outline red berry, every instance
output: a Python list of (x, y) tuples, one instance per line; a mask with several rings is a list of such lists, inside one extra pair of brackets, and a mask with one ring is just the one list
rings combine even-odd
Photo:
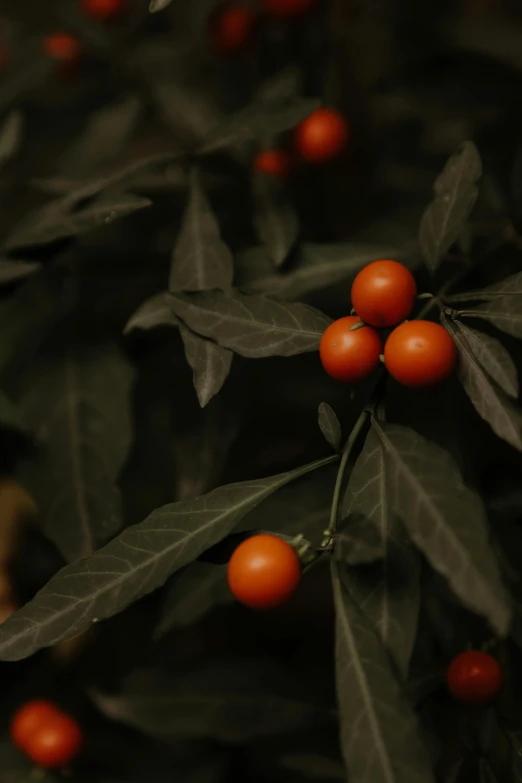
[(244, 52), (251, 42), (256, 19), (254, 10), (251, 6), (240, 3), (229, 2), (217, 7), (211, 16), (210, 23), (209, 36), (211, 49), (219, 55), (232, 55)]
[(297, 588), (301, 577), (301, 569), (298, 555), (292, 546), (277, 536), (266, 534), (259, 534), (251, 537), (242, 542), (235, 550), (229, 562), (227, 575), (229, 587), (236, 599), (252, 609), (269, 609), (277, 607), (287, 601)]
[(422, 320), (414, 320), (404, 323), (395, 328), (387, 339), (384, 349), (384, 360), (387, 370), (394, 379), (405, 386), (415, 388), (426, 388), (437, 384), (446, 379), (454, 369), (457, 354), (455, 344), (447, 330), (434, 322)]
[(10, 734), (13, 744), (21, 750), (31, 761), (40, 767), (47, 769), (64, 768), (78, 755), (83, 743), (83, 737), (81, 729), (75, 720), (61, 711), (59, 707), (50, 702), (41, 700), (29, 702), (24, 705), (16, 712), (11, 721), (10, 728)]
[(79, 41), (71, 35), (66, 33), (52, 33), (44, 39), (42, 44), (44, 52), (52, 59), (65, 64), (73, 64), (79, 59), (81, 48)]
[(343, 116), (335, 110), (327, 108), (319, 108), (297, 126), (294, 137), (296, 150), (304, 160), (313, 163), (324, 163), (334, 159), (345, 149), (349, 135), (349, 125)]
[(107, 21), (112, 20), (122, 15), (125, 11), (127, 6), (128, 0), (81, 0), (81, 6), (85, 14), (99, 21)]
[(284, 180), (288, 178), (291, 172), (292, 167), (292, 163), (289, 155), (282, 150), (276, 149), (268, 149), (258, 153), (254, 159), (253, 164), (254, 171), (273, 176), (279, 179)]
[(404, 265), (392, 260), (379, 260), (369, 264), (358, 273), (353, 283), (351, 293), (352, 305), (358, 315), (364, 322), (376, 327), (390, 327), (398, 324), (409, 316), (416, 300), (417, 292), (416, 282), (412, 274)]
[(60, 713), (59, 709), (54, 703), (43, 700), (36, 700), (27, 702), (16, 711), (11, 720), (9, 729), (11, 740), (15, 746), (21, 750), (25, 750), (27, 743), (34, 734), (47, 722)]
[(285, 18), (296, 17), (301, 15), (310, 9), (315, 2), (315, 0), (263, 0), (264, 7), (268, 13), (274, 16)]
[(371, 327), (365, 325), (352, 331), (351, 327), (361, 322), (357, 316), (348, 316), (335, 321), (325, 330), (320, 343), (320, 358), (324, 368), (329, 375), (339, 381), (350, 383), (356, 383), (371, 375), (379, 366), (382, 343), (379, 333)]
[(485, 704), (493, 700), (500, 692), (503, 678), (501, 668), (497, 660), (487, 653), (480, 651), (468, 651), (460, 654), (453, 659), (447, 671), (446, 679), (449, 690), (455, 699), (465, 704)]

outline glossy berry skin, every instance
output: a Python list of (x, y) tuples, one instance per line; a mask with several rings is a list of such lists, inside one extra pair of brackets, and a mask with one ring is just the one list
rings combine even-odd
[(369, 264), (358, 273), (353, 283), (351, 293), (352, 305), (358, 315), (364, 322), (376, 327), (388, 327), (395, 326), (406, 319), (410, 314), (416, 301), (417, 291), (415, 279), (411, 273), (404, 265), (392, 260), (378, 260)]
[(335, 110), (328, 108), (319, 108), (297, 126), (294, 137), (294, 142), (296, 150), (305, 161), (316, 164), (326, 163), (338, 157), (347, 145), (349, 134), (349, 127), (345, 118)]
[(98, 21), (109, 21), (119, 17), (125, 12), (128, 4), (128, 0), (81, 0), (81, 7), (85, 14)]
[(50, 720), (60, 714), (59, 708), (51, 702), (44, 700), (35, 700), (28, 702), (20, 707), (14, 714), (11, 720), (9, 730), (11, 741), (18, 749), (24, 751), (28, 742), (35, 733)]
[(234, 55), (244, 52), (248, 47), (252, 38), (256, 17), (252, 6), (232, 2), (218, 6), (211, 16), (209, 36), (211, 49), (217, 54), (224, 55)]
[(55, 33), (48, 36), (44, 39), (42, 44), (44, 52), (52, 59), (64, 64), (73, 64), (78, 61), (81, 51), (80, 43), (76, 38), (66, 33)]
[(299, 17), (311, 8), (314, 4), (316, 0), (263, 0), (263, 4), (265, 9), (270, 15), (282, 18), (286, 18)]
[(39, 767), (46, 769), (60, 769), (68, 766), (79, 753), (83, 743), (83, 737), (81, 729), (74, 719), (63, 713), (58, 713), (47, 720), (28, 738), (25, 744), (24, 751), (28, 758)]
[(254, 159), (253, 163), (253, 167), (256, 172), (272, 176), (281, 180), (287, 180), (291, 173), (292, 167), (290, 156), (282, 150), (276, 149), (267, 149), (258, 153)]
[(448, 688), (453, 697), (464, 704), (486, 704), (494, 700), (501, 690), (503, 677), (501, 668), (497, 660), (487, 653), (480, 651), (466, 651), (455, 657), (448, 668), (446, 676)]
[(384, 363), (391, 376), (400, 383), (411, 388), (425, 388), (436, 385), (448, 377), (453, 370), (456, 362), (456, 350), (454, 342), (449, 333), (441, 326), (433, 322), (420, 320), (413, 320), (398, 326), (389, 336), (384, 347)]
[(329, 375), (337, 380), (348, 383), (356, 383), (366, 378), (374, 372), (379, 365), (382, 348), (382, 343), (379, 333), (371, 327), (365, 326), (351, 331), (350, 328), (361, 321), (357, 316), (348, 316), (335, 321), (325, 330), (320, 343), (320, 357), (323, 367)]
[(265, 534), (260, 534), (247, 539), (236, 548), (229, 562), (227, 576), (230, 589), (236, 599), (248, 607), (257, 610), (265, 610), (274, 608), (286, 602), (297, 589), (301, 576), (301, 568), (298, 555), (292, 546), (276, 536)]

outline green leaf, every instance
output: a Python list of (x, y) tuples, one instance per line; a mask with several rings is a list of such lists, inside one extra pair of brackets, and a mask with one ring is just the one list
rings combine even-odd
[(293, 754), (287, 753), (278, 759), (279, 765), (294, 772), (296, 772), (307, 778), (318, 779), (322, 781), (335, 780), (340, 780), (345, 781), (346, 777), (346, 772), (343, 765), (325, 756), (311, 753), (305, 753)]
[(98, 169), (115, 158), (125, 146), (130, 139), (136, 125), (141, 107), (140, 102), (135, 96), (129, 96), (94, 113), (88, 121), (85, 128), (80, 137), (67, 151), (61, 158), (58, 173), (74, 178), (92, 174), (93, 170)]
[(454, 592), (465, 606), (485, 616), (500, 637), (507, 634), (511, 619), (510, 601), (503, 584), (499, 568), (489, 541), (488, 527), (483, 506), (477, 494), (464, 486), (457, 466), (449, 454), (437, 445), (428, 441), (407, 427), (380, 423), (374, 419), (372, 425), (382, 444), (385, 454), (387, 473), (387, 484), (391, 507), (403, 521), (412, 540), (423, 553), (433, 568), (444, 576)]
[(116, 220), (127, 216), (139, 210), (151, 206), (152, 202), (148, 199), (128, 193), (120, 193), (101, 197), (82, 209), (72, 212), (65, 209), (65, 199), (54, 202), (30, 214), (19, 223), (8, 236), (5, 245), (6, 250), (10, 250), (47, 244), (57, 240), (79, 235), (110, 224)]
[(277, 135), (289, 130), (305, 119), (320, 106), (320, 100), (309, 98), (296, 98), (283, 104), (277, 103), (273, 104), (263, 100), (256, 101), (231, 116), (208, 134), (199, 151), (201, 155), (232, 146), (249, 139), (260, 139)]
[(506, 397), (505, 390), (515, 397), (518, 393), (518, 382), (516, 369), (506, 349), (497, 340), (470, 328), (458, 321), (443, 318), (443, 323), (450, 332), (458, 349), (459, 359), (457, 370), (459, 379), (471, 402), (481, 417), (488, 422), (495, 433), (517, 449), (522, 451), (522, 412)]
[(226, 289), (232, 285), (234, 272), (232, 256), (228, 248), (221, 239), (218, 223), (202, 188), (197, 168), (191, 172), (188, 202), (179, 236), (173, 254), (169, 282), (170, 292), (185, 291), (198, 291), (208, 289)]
[(187, 361), (193, 372), (193, 380), (200, 405), (203, 409), (209, 402), (221, 389), (230, 372), (233, 358), (233, 352), (193, 332), (180, 322), (180, 332), (184, 346)]
[(341, 721), (341, 747), (351, 783), (434, 783), (434, 777), (415, 716), (392, 673), (385, 651), (379, 639), (359, 611), (343, 585), (340, 565), (332, 562), (332, 575), (336, 620), (336, 652), (337, 690)]
[[(364, 565), (373, 564), (386, 557), (386, 545), (383, 541), (379, 531), (375, 525), (362, 515), (357, 515), (342, 521), (339, 526), (339, 530), (336, 534), (336, 555), (341, 561), (351, 565)], [(378, 619), (374, 625), (379, 626)]]
[(0, 660), (16, 660), (28, 657), (38, 650), (74, 635), (91, 623), (111, 616), (162, 585), (169, 576), (192, 561), (231, 532), (245, 515), (268, 496), (296, 478), (327, 464), (337, 458), (329, 457), (273, 477), (224, 486), (196, 499), (167, 505), (155, 511), (143, 522), (127, 529), (111, 542), (92, 556), (62, 569), (32, 600), (0, 626)]
[(471, 213), (479, 192), (478, 183), (482, 174), (482, 166), (479, 153), (472, 141), (463, 142), (459, 149), (450, 159), (434, 184), (434, 199), (425, 212), (420, 225), (419, 242), (425, 263), (430, 272), (434, 273), (447, 252), (459, 237)]
[(150, 0), (149, 7), (149, 13), (156, 13), (160, 11), (165, 9), (170, 4), (172, 0)]
[(507, 295), (484, 303), (473, 310), (464, 311), (459, 313), (459, 317), (464, 318), (470, 317), (484, 320), (490, 323), (500, 330), (517, 338), (522, 338), (522, 300), (516, 295)]
[(218, 661), (173, 677), (156, 670), (137, 672), (125, 681), (121, 695), (115, 696), (97, 693), (93, 697), (97, 706), (110, 718), (132, 726), (152, 736), (167, 739), (211, 738), (226, 743), (242, 743), (265, 736), (275, 736), (297, 730), (318, 721), (322, 712), (303, 698), (304, 690), (293, 684), (286, 671), (267, 661), (241, 660)]
[(31, 369), (26, 383), (30, 389), (17, 401), (28, 425), (35, 434), (41, 448), (39, 460), (29, 463), (24, 473), (24, 482), (42, 511), (44, 533), (55, 543), (67, 561), (72, 562), (90, 555), (117, 532), (122, 524), (121, 497), (116, 482), (129, 450), (132, 438), (131, 397), (133, 372), (115, 345), (97, 345), (87, 349), (76, 344), (67, 336), (62, 345), (53, 344), (53, 354), (43, 354), (40, 362)]
[(179, 145), (190, 150), (199, 145), (223, 120), (223, 114), (216, 101), (211, 99), (211, 93), (202, 89), (194, 83), (179, 83), (177, 75), (173, 78), (171, 71), (163, 75), (149, 68), (148, 80), (152, 98), (156, 105), (158, 113), (170, 127)]
[(297, 241), (300, 230), (299, 218), (289, 198), (286, 189), (274, 176), (259, 174), (254, 179), (254, 196), (255, 200), (253, 221), (258, 237), (264, 244), (274, 265), (278, 267), (282, 266)]
[(288, 356), (318, 350), (321, 337), (332, 320), (317, 310), (301, 303), (285, 303), (261, 295), (247, 294), (234, 290), (227, 294), (217, 291), (171, 295), (169, 301), (174, 312), (195, 332), (216, 341), (220, 345), (248, 358), (263, 358), (269, 356)]
[(318, 418), (319, 426), (324, 437), (333, 450), (337, 452), (340, 450), (341, 446), (342, 433), (340, 424), (336, 414), (328, 404), (323, 402), (319, 405)]
[(459, 293), (444, 298), (444, 302), (456, 302), (486, 300), (490, 300), (505, 297), (522, 295), (522, 272), (516, 274), (483, 289)]
[(40, 263), (36, 262), (20, 261), (7, 258), (0, 258), (0, 286), (3, 285), (17, 282), (38, 272), (42, 268)]
[(0, 167), (4, 165), (17, 151), (19, 146), (23, 127), (23, 122), (21, 114), (17, 111), (12, 111), (4, 122), (0, 130)]
[(388, 473), (383, 446), (374, 431), (370, 430), (361, 453), (351, 474), (342, 505), (342, 514), (347, 517), (341, 528), (342, 535), (349, 535), (353, 525), (358, 523), (376, 531), (383, 556), (370, 572), (347, 568), (343, 576), (343, 581), (356, 605), (378, 634), (404, 680), (407, 678), (411, 655), (416, 638), (420, 600), (420, 565), (419, 560), (390, 504), (387, 487)]
[(275, 104), (288, 102), (298, 97), (302, 92), (302, 85), (303, 79), (301, 71), (296, 67), (292, 65), (284, 68), (275, 75), (266, 80), (259, 88), (256, 93), (256, 100)]
[(216, 606), (228, 603), (234, 600), (227, 583), (227, 566), (204, 562), (195, 561), (180, 573), (174, 576), (170, 582), (157, 626), (155, 630), (155, 637), (159, 638), (175, 628), (184, 627), (195, 623)]
[(142, 304), (129, 320), (124, 329), (124, 335), (136, 330), (148, 330), (163, 326), (179, 326), (179, 321), (172, 311), (169, 305), (167, 292), (165, 291), (151, 297)]
[(26, 429), (25, 423), (23, 421), (19, 410), (5, 394), (4, 392), (0, 390), (0, 429), (9, 430), (25, 433)]

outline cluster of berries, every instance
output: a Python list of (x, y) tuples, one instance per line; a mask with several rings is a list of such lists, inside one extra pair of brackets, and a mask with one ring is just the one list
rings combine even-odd
[(348, 383), (356, 383), (370, 376), (377, 369), (382, 359), (391, 376), (401, 384), (414, 388), (426, 388), (439, 383), (450, 375), (456, 363), (456, 350), (454, 342), (447, 330), (432, 321), (420, 320), (405, 321), (411, 313), (417, 298), (416, 282), (410, 271), (403, 264), (390, 260), (380, 260), (371, 263), (361, 270), (354, 280), (351, 293), (352, 304), (355, 314), (336, 320), (325, 331), (320, 344), (320, 358), (326, 372), (335, 379)]

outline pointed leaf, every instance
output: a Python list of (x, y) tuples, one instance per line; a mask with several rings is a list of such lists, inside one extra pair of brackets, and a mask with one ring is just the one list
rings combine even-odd
[[(377, 531), (383, 558), (377, 562), (371, 572), (361, 572), (357, 569), (346, 569), (343, 581), (359, 609), (376, 631), (395, 663), (402, 676), (406, 681), (411, 655), (416, 638), (420, 599), (420, 566), (418, 557), (406, 536), (402, 526), (390, 505), (387, 487), (387, 467), (383, 447), (374, 431), (370, 431), (350, 477), (342, 507), (342, 514), (348, 518), (341, 528), (342, 536), (349, 536), (354, 524), (364, 525)], [(349, 553), (345, 556), (345, 545), (343, 541), (341, 551), (345, 561)]]
[(522, 271), (483, 289), (459, 293), (444, 298), (444, 301), (451, 302), (475, 301), (480, 300), (491, 300), (504, 297), (517, 296), (522, 296)]
[(156, 13), (160, 11), (165, 9), (173, 0), (150, 0), (149, 9), (150, 13)]
[(198, 291), (208, 289), (226, 289), (232, 285), (233, 275), (233, 261), (231, 253), (220, 237), (219, 226), (209, 203), (201, 186), (197, 170), (193, 170), (190, 181), (189, 198), (179, 238), (174, 249), (169, 281), (170, 292), (183, 291)]
[(478, 183), (482, 174), (482, 165), (478, 151), (472, 142), (468, 141), (463, 143), (459, 149), (450, 159), (434, 184), (434, 199), (425, 212), (420, 225), (419, 242), (425, 263), (430, 272), (435, 272), (444, 256), (461, 234), (470, 215), (478, 195)]
[(351, 783), (434, 783), (434, 777), (415, 716), (393, 675), (384, 649), (380, 641), (358, 610), (342, 582), (339, 564), (331, 564), (336, 618), (336, 653), (337, 689), (341, 720), (341, 747)]
[(16, 152), (19, 146), (21, 136), (23, 127), (22, 115), (17, 111), (13, 111), (7, 118), (0, 129), (0, 167), (4, 165)]
[(193, 371), (193, 380), (200, 405), (203, 409), (208, 403), (221, 389), (230, 371), (233, 358), (233, 352), (191, 331), (184, 324), (180, 324), (180, 332), (184, 345), (187, 361)]
[(40, 263), (36, 262), (20, 261), (7, 258), (0, 258), (0, 285), (9, 284), (23, 279), (37, 272), (42, 268)]
[(288, 356), (318, 350), (321, 337), (331, 320), (318, 310), (300, 303), (285, 303), (260, 295), (250, 295), (234, 290), (227, 294), (217, 291), (172, 295), (169, 299), (172, 309), (192, 330), (247, 358), (263, 358), (269, 356)]
[(189, 563), (228, 534), (250, 510), (271, 494), (291, 481), (336, 459), (332, 457), (314, 462), (289, 472), (268, 478), (224, 486), (194, 500), (167, 505), (155, 511), (143, 522), (128, 529), (91, 557), (63, 568), (32, 600), (0, 626), (0, 660), (15, 660), (27, 657), (42, 648), (74, 635), (94, 621), (111, 616), (163, 584), (170, 575)]
[(230, 117), (209, 134), (198, 151), (202, 154), (213, 152), (250, 139), (270, 137), (289, 130), (305, 119), (321, 105), (317, 99), (305, 98), (296, 98), (283, 104), (272, 104), (262, 100), (256, 101)]
[(149, 80), (152, 97), (157, 106), (157, 110), (160, 115), (170, 127), (180, 145), (191, 150), (208, 136), (209, 132), (223, 121), (223, 115), (216, 102), (212, 100), (210, 91), (201, 89), (193, 84), (181, 83), (173, 79), (170, 72), (162, 76), (150, 68)]
[(169, 585), (155, 632), (155, 638), (163, 636), (174, 628), (184, 627), (195, 623), (214, 607), (234, 601), (227, 582), (227, 566), (212, 563), (196, 561), (188, 566), (183, 572), (174, 576)]
[(300, 229), (298, 216), (288, 197), (288, 193), (284, 187), (274, 176), (260, 174), (254, 178), (254, 195), (255, 199), (254, 224), (259, 238), (264, 244), (275, 266), (279, 267), (284, 263), (298, 238)]
[(303, 697), (304, 691), (291, 682), (286, 671), (265, 661), (234, 660), (218, 662), (172, 677), (155, 670), (137, 672), (126, 680), (121, 696), (95, 694), (95, 703), (108, 717), (133, 726), (153, 736), (165, 738), (209, 738), (228, 743), (242, 743), (264, 736), (279, 735), (284, 732), (291, 732), (318, 721), (322, 713)]
[(63, 346), (53, 346), (53, 356), (45, 355), (29, 374), (29, 391), (19, 399), (19, 406), (42, 449), (40, 458), (26, 466), (24, 482), (42, 511), (43, 531), (57, 546), (66, 560), (71, 562), (90, 555), (118, 531), (122, 524), (121, 497), (116, 482), (129, 450), (132, 437), (131, 409), (132, 369), (114, 345), (97, 346), (87, 351), (67, 339)]
[(318, 420), (321, 431), (329, 445), (331, 446), (334, 451), (339, 451), (341, 447), (341, 443), (342, 435), (340, 423), (334, 411), (328, 404), (323, 402), (319, 406)]
[(278, 104), (293, 100), (301, 94), (303, 77), (299, 69), (294, 66), (288, 66), (264, 82), (256, 92), (256, 99), (263, 102)]
[(151, 297), (142, 304), (127, 323), (124, 330), (124, 335), (138, 329), (143, 330), (147, 330), (163, 326), (178, 326), (179, 322), (169, 305), (167, 292), (162, 292)]
[(515, 397), (518, 392), (518, 381), (516, 375), (516, 369), (509, 355), (502, 345), (493, 338), (471, 329), (460, 322), (445, 318), (443, 322), (452, 335), (459, 353), (458, 376), (473, 405), (481, 417), (488, 422), (495, 433), (517, 449), (522, 451), (522, 412), (509, 400), (499, 384), (508, 387)]
[(517, 338), (522, 338), (522, 299), (515, 295), (509, 295), (486, 302), (475, 309), (459, 313), (459, 317), (465, 318), (469, 317), (482, 319), (490, 323), (500, 330)]
[(372, 424), (384, 448), (387, 471), (387, 483), (391, 506), (405, 524), (411, 538), (423, 553), (433, 568), (445, 577), (454, 592), (465, 606), (485, 616), (499, 635), (506, 636), (511, 618), (510, 602), (505, 590), (498, 565), (488, 539), (488, 528), (483, 506), (476, 493), (464, 486), (457, 467), (450, 455), (436, 444), (428, 441), (407, 427), (380, 423), (374, 419)]

